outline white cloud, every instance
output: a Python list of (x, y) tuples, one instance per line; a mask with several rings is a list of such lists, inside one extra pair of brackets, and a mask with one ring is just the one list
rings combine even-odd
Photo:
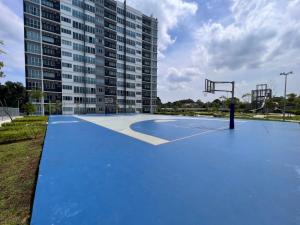
[(6, 73), (6, 80), (11, 80), (24, 81), (24, 72), (25, 68), (24, 55), (24, 41), (23, 20), (18, 16), (2, 2), (0, 2), (0, 7), (1, 11), (0, 16), (0, 38), (4, 43), (3, 49), (7, 53), (0, 56), (0, 60), (3, 60), (5, 65), (4, 70), (5, 75)]
[[(202, 24), (198, 24), (194, 35), (194, 39), (188, 49), (178, 51), (169, 57), (174, 57), (168, 60), (167, 64), (177, 70), (181, 71), (179, 79), (182, 80), (189, 79), (189, 74), (180, 68), (196, 67), (199, 72), (198, 76), (195, 76), (191, 82), (185, 86), (186, 91), (180, 90), (185, 97), (189, 93), (191, 98), (197, 98), (201, 97), (199, 93), (199, 84), (204, 82), (203, 72), (210, 78), (217, 80), (236, 80), (241, 90), (239, 95), (254, 88), (256, 84), (261, 82), (276, 83), (277, 90), (273, 90), (280, 94), (282, 90), (279, 77), (279, 73), (286, 70), (300, 70), (300, 52), (300, 0), (231, 0), (230, 14), (225, 16), (224, 20), (218, 21), (214, 21), (208, 20)], [(175, 95), (176, 90), (168, 94), (164, 91), (160, 93), (167, 94), (166, 100), (172, 100), (180, 98)], [(294, 82), (290, 82), (290, 91), (300, 92), (299, 86)], [(300, 82), (299, 76), (290, 77), (291, 80)], [(189, 58), (189, 61), (182, 61), (182, 58)], [(164, 68), (163, 74), (168, 74)], [(163, 82), (167, 82), (170, 80), (164, 79)], [(180, 54), (180, 58), (176, 57)]]
[(159, 41), (158, 46), (159, 54), (163, 57), (163, 51), (167, 49), (168, 47), (176, 42), (176, 37), (172, 37), (170, 34), (170, 31), (175, 28), (178, 24), (180, 20), (184, 19), (185, 17), (195, 15), (198, 9), (198, 5), (194, 2), (188, 2), (184, 0), (143, 0), (141, 4), (141, 0), (129, 0), (128, 4), (142, 11), (148, 15), (152, 15), (158, 19), (159, 25)]
[[(290, 1), (289, 5), (282, 5), (280, 1), (254, 0), (234, 0), (231, 9), (233, 22), (228, 25), (224, 25), (220, 23), (208, 23), (200, 27), (197, 32), (196, 38), (198, 45), (198, 55), (195, 56), (208, 58), (208, 65), (212, 68), (217, 70), (224, 69), (234, 70), (241, 69), (249, 69), (257, 67), (274, 66), (279, 67), (287, 63), (293, 66), (299, 62), (299, 56), (300, 43), (299, 39), (300, 35), (300, 20), (294, 20), (288, 11), (290, 4), (294, 4), (299, 1)], [(275, 59), (280, 57), (280, 61)]]
[[(239, 95), (252, 89), (258, 83), (262, 82), (272, 84), (276, 88), (275, 93), (279, 95), (282, 91), (282, 79), (278, 74), (283, 71), (294, 70), (295, 74), (289, 78), (289, 91), (299, 92), (300, 74), (300, 0), (229, 0), (231, 4), (230, 9), (224, 10), (230, 14), (222, 16), (224, 20), (214, 21), (209, 18), (205, 20), (199, 20), (196, 14), (199, 7), (204, 11), (206, 7), (198, 6), (195, 0), (128, 0), (128, 4), (148, 14), (158, 18), (159, 26), (159, 50), (160, 58), (158, 66), (158, 87), (159, 95), (163, 101), (185, 98), (192, 98), (196, 99), (202, 97), (204, 77), (219, 80), (233, 80), (237, 81)], [(22, 4), (21, 0), (19, 9), (10, 9), (0, 0), (0, 40), (4, 40), (7, 54), (0, 57), (6, 62), (5, 71), (9, 80), (24, 80), (23, 20), (14, 12), (18, 10), (21, 16)], [(194, 35), (192, 39), (181, 38), (191, 35), (179, 32), (182, 27), (191, 27), (191, 21), (195, 29), (190, 31)], [(172, 34), (174, 30), (178, 34), (178, 38)], [(210, 8), (217, 6), (211, 3)], [(214, 12), (213, 8), (209, 12)]]

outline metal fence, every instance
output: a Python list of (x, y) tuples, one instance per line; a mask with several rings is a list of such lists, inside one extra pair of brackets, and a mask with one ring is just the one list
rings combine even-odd
[(8, 115), (8, 114), (12, 117), (16, 117), (20, 115), (19, 110), (18, 108), (2, 107), (0, 107), (0, 121), (4, 121), (10, 119)]

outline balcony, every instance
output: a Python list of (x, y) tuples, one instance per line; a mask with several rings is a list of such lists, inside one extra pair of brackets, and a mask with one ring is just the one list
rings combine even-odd
[(60, 14), (58, 13), (45, 8), (42, 8), (42, 18), (43, 18), (54, 21), (59, 23), (60, 21)]
[(43, 54), (49, 56), (58, 57), (56, 58), (61, 58), (61, 49), (53, 46), (44, 45), (43, 43)]
[(50, 58), (46, 57), (43, 57), (43, 67), (46, 67), (54, 69), (61, 69), (61, 60), (59, 59)]
[(57, 81), (61, 81), (61, 73), (60, 71), (45, 69), (43, 71), (43, 78), (49, 80)]
[(62, 87), (60, 82), (48, 81), (44, 81), (44, 91), (49, 92), (62, 92)]
[(104, 6), (109, 9), (113, 11), (116, 11), (116, 7), (117, 7), (115, 2), (109, 0), (105, 0), (104, 2)]
[(106, 38), (110, 38), (111, 39), (116, 40), (116, 36), (117, 37), (115, 32), (109, 31), (110, 30), (105, 30), (104, 35)]
[(46, 31), (54, 33), (59, 34), (61, 33), (60, 25), (58, 24), (43, 20), (42, 23), (42, 28), (45, 32)]
[(142, 81), (145, 82), (151, 82), (151, 76), (144, 75), (142, 78)]
[(116, 77), (116, 71), (111, 69), (105, 69), (105, 76), (112, 77)]
[(54, 34), (50, 34), (45, 32), (43, 32), (42, 37), (42, 42), (45, 43), (51, 44), (54, 45), (61, 46), (61, 41), (60, 36)]
[(116, 87), (116, 79), (109, 78), (105, 78), (105, 85), (107, 86), (111, 86)]
[(115, 96), (116, 94), (116, 88), (114, 87), (105, 87), (105, 95), (111, 95)]
[(60, 1), (58, 0), (41, 0), (41, 4), (44, 6), (54, 9), (59, 11), (60, 9)]
[(116, 68), (116, 62), (108, 60), (109, 59), (105, 59), (105, 66), (109, 67)]
[(104, 46), (108, 48), (115, 49), (116, 49), (116, 44), (114, 42), (107, 40), (105, 40), (105, 42)]

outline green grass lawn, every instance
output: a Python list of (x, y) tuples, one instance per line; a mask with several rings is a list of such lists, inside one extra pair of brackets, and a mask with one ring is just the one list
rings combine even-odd
[(31, 206), (35, 189), (36, 179), (46, 127), (47, 117), (25, 117), (14, 121), (13, 123), (7, 124), (0, 128), (0, 211), (0, 225), (18, 225), (29, 224), (29, 221), (31, 213)]

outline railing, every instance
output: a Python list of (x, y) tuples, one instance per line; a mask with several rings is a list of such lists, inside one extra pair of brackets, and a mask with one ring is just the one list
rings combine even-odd
[(10, 120), (8, 119), (10, 119), (9, 114), (12, 117), (16, 117), (20, 115), (19, 110), (18, 108), (2, 107), (0, 107), (0, 121)]

